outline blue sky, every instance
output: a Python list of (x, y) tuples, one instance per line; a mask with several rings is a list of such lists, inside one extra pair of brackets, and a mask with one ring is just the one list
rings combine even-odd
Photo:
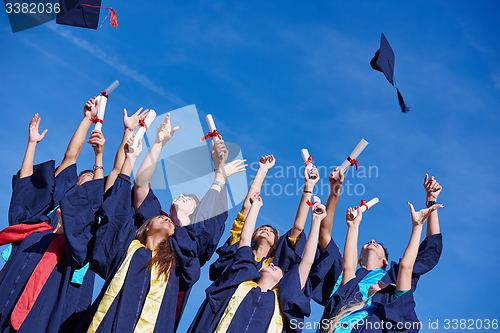
[[(39, 112), (48, 134), (38, 147), (35, 163), (54, 158), (60, 164), (68, 142), (81, 119), (83, 104), (117, 78), (121, 83), (108, 102), (103, 130), (106, 140), (104, 167), (109, 171), (122, 134), (122, 109), (153, 108), (160, 114), (189, 105), (195, 104), (204, 131), (208, 130), (203, 117), (211, 112), (224, 139), (241, 147), (242, 156), (252, 163), (267, 153), (277, 157), (277, 167), (269, 172), (268, 190), (258, 223), (271, 223), (283, 232), (291, 227), (300, 197), (278, 192), (289, 184), (303, 184), (303, 179), (292, 174), (281, 176), (278, 166), (285, 168), (301, 167), (300, 149), (308, 148), (317, 165), (328, 167), (339, 165), (363, 137), (370, 143), (360, 157), (360, 165), (379, 172), (348, 174), (352, 193), (356, 185), (360, 195), (344, 193), (339, 202), (332, 235), (341, 248), (347, 231), (343, 212), (363, 199), (380, 198), (380, 203), (364, 215), (360, 230), (359, 244), (374, 238), (388, 247), (391, 260), (402, 256), (410, 234), (408, 200), (418, 208), (424, 208), (425, 192), (422, 185), (425, 173), (433, 174), (444, 187), (439, 200), (446, 207), (439, 212), (444, 242), (443, 254), (437, 267), (421, 279), (416, 294), (417, 311), (425, 332), (430, 332), (428, 322), (438, 320), (441, 329), (445, 319), (499, 319), (495, 298), (486, 296), (498, 286), (498, 246), (500, 231), (497, 220), (500, 203), (498, 165), (500, 90), (500, 46), (498, 21), (500, 5), (497, 1), (437, 1), (422, 3), (383, 1), (331, 1), (309, 2), (269, 1), (209, 1), (161, 2), (103, 1), (103, 6), (114, 7), (118, 17), (118, 29), (111, 28), (107, 21), (98, 31), (56, 25), (54, 21), (13, 35), (6, 14), (0, 14), (0, 96), (3, 108), (0, 191), (0, 212), (4, 217), (0, 227), (7, 227), (7, 214), (11, 191), (11, 177), (20, 167), (26, 145), (28, 123), (34, 113)], [(371, 69), (369, 62), (379, 45), (382, 31), (396, 54), (395, 75), (399, 88), (412, 111), (403, 115), (399, 109), (396, 92), (382, 74)], [(208, 285), (208, 267), (204, 267), (178, 331), (185, 331), (204, 297), (203, 291)], [(81, 153), (78, 164), (80, 170), (92, 167), (93, 151), (88, 145)], [(310, 321), (320, 320), (322, 308), (314, 304)], [(159, 196), (167, 205), (170, 198), (169, 190), (159, 190)], [(227, 231), (240, 207), (230, 210)], [(248, 182), (256, 172), (248, 167)], [(321, 199), (326, 200), (328, 192), (324, 190)]]

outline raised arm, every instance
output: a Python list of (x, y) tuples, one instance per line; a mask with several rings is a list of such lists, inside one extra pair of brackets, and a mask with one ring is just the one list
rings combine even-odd
[(135, 136), (133, 135), (127, 142), (123, 148), (124, 150), (124, 157), (125, 155), (124, 161), (122, 167), (119, 173), (130, 177), (131, 174), (133, 170), (133, 168), (137, 158), (141, 152), (142, 150), (142, 140), (140, 140), (137, 148), (133, 153), (129, 153), (128, 146), (132, 144)]
[(163, 147), (172, 137), (179, 128), (179, 126), (175, 126), (172, 130), (170, 120), (170, 113), (167, 114), (162, 124), (157, 129), (156, 138), (148, 153), (140, 166), (134, 179), (134, 196), (133, 200), (135, 211), (139, 208), (149, 192), (149, 182), (154, 172), (159, 155)]
[(103, 162), (103, 151), (105, 140), (102, 131), (93, 131), (90, 136), (87, 142), (92, 145), (94, 150), (95, 156), (94, 170), (94, 174), (93, 178), (94, 180), (99, 179), (104, 179)]
[(260, 191), (263, 183), (268, 172), (275, 164), (276, 160), (273, 155), (267, 155), (260, 158), (259, 163), (259, 168), (251, 184), (244, 201), (240, 213), (245, 216), (247, 215), (251, 205), (250, 202), (250, 197), (255, 193)]
[(239, 244), (239, 248), (246, 246), (251, 246), (252, 236), (254, 231), (257, 218), (260, 210), (263, 205), (262, 198), (258, 195), (261, 193), (257, 192), (252, 195), (249, 199), (250, 199), (251, 206), (245, 223), (243, 227)]
[[(437, 199), (442, 189), (439, 183), (435, 179), (433, 175), (429, 180), (427, 173), (424, 180), (424, 187), (426, 191), (426, 202), (430, 201), (437, 202)], [(427, 227), (426, 236), (429, 236), (440, 233), (438, 213), (435, 209), (431, 214), (428, 219)]]
[[(306, 202), (311, 200), (312, 195), (315, 184), (319, 181), (319, 175), (317, 170), (314, 164), (311, 169), (311, 176), (307, 172), (307, 168), (305, 168), (304, 173), (305, 185), (297, 211), (292, 229), (290, 234), (290, 238), (298, 238), (302, 232), (306, 221), (309, 208)], [(314, 179), (310, 177), (315, 175)]]
[(427, 209), (423, 209), (417, 212), (415, 212), (413, 205), (408, 203), (410, 208), (412, 221), (412, 231), (408, 245), (400, 262), (396, 286), (396, 289), (404, 291), (411, 289), (412, 285), (411, 283), (413, 267), (417, 256), (419, 245), (422, 229), (426, 219), (430, 217), (438, 208), (442, 208), (442, 205), (436, 204)]
[(358, 215), (353, 219), (351, 219), (351, 213), (354, 209), (348, 208), (346, 216), (346, 221), (348, 228), (344, 249), (343, 256), (343, 264), (342, 262), (343, 270), (342, 281), (341, 285), (343, 285), (355, 277), (356, 267), (357, 269), (358, 255), (357, 248), (359, 229), (359, 225), (362, 219), (362, 214), (358, 209)]
[(97, 113), (98, 108), (98, 104), (95, 97), (92, 97), (84, 106), (84, 116), (80, 124), (74, 134), (69, 143), (62, 162), (60, 166), (56, 169), (55, 176), (57, 176), (61, 172), (67, 167), (75, 163), (84, 145), (87, 133), (92, 123), (92, 119)]
[(335, 211), (338, 201), (342, 184), (344, 180), (344, 175), (342, 171), (340, 171), (338, 179), (335, 180), (333, 177), (335, 173), (340, 167), (336, 167), (329, 176), (330, 186), (330, 194), (327, 200), (326, 207), (326, 212), (327, 214), (324, 221), (322, 221), (320, 228), (319, 242), (320, 250), (324, 251), (330, 242), (331, 240), (331, 234), (333, 226), (333, 222)]
[[(315, 257), (317, 246), (321, 221), (326, 217), (326, 211), (325, 206), (319, 204), (312, 206), (312, 217), (310, 230), (309, 235), (306, 242), (303, 254), (301, 261), (299, 265), (299, 274), (300, 278), (301, 288), (304, 288)], [(317, 208), (321, 209), (321, 212), (316, 212)]]
[(46, 129), (39, 135), (39, 126), (41, 118), (37, 112), (30, 121), (29, 128), (29, 138), (26, 150), (20, 172), (19, 178), (30, 177), (33, 173), (33, 165), (35, 152), (37, 144), (43, 139), (48, 130)]
[(107, 190), (113, 185), (118, 174), (123, 164), (125, 157), (124, 149), (123, 148), (128, 140), (139, 125), (139, 121), (145, 119), (147, 115), (149, 110), (147, 109), (143, 111), (142, 106), (136, 113), (129, 117), (128, 117), (126, 108), (122, 111), (124, 112), (123, 119), (124, 131), (121, 143), (117, 151), (114, 162), (113, 169), (109, 174), (106, 181), (105, 190)]

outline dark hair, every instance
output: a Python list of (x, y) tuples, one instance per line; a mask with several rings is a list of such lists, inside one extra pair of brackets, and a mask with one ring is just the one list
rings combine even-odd
[[(388, 263), (388, 250), (384, 247), (382, 243), (378, 243), (381, 247), (382, 245), (382, 247), (384, 251), (385, 257)], [(384, 265), (382, 268), (385, 270), (387, 266), (388, 265)]]
[[(156, 255), (154, 256), (145, 263), (144, 267), (148, 267), (151, 273), (152, 266), (157, 265), (159, 273), (160, 278), (163, 274), (166, 282), (168, 281), (169, 275), (171, 268), (175, 265), (176, 261), (175, 251), (171, 247), (169, 240), (170, 239), (166, 239), (159, 244)], [(139, 240), (143, 245), (146, 245), (147, 236), (147, 232), (152, 220), (154, 217), (149, 219), (141, 225), (135, 234), (135, 239)]]
[(268, 227), (272, 229), (274, 234), (274, 242), (269, 251), (267, 257), (273, 257), (276, 251), (277, 244), (280, 236), (279, 233), (279, 231), (273, 227), (269, 225), (265, 224), (260, 226), (253, 232), (251, 240), (255, 240), (255, 237), (258, 230), (264, 227)]

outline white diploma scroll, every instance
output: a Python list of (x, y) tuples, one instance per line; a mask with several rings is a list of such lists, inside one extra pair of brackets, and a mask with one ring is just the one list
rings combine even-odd
[[(361, 140), (349, 156), (349, 159), (346, 159), (341, 165), (339, 170), (342, 170), (344, 174), (351, 165), (351, 162), (348, 160), (350, 159), (355, 161), (360, 154), (365, 148), (368, 144), (367, 140), (361, 139)], [(334, 176), (334, 179), (338, 179), (339, 173), (339, 171), (337, 171)]]
[[(312, 202), (314, 205), (321, 204), (321, 199), (319, 197), (315, 196), (312, 197)], [(314, 213), (319, 214), (320, 214), (324, 211), (320, 208), (316, 207), (315, 209), (314, 207)]]
[(108, 97), (107, 96), (114, 90), (118, 87), (120, 81), (116, 80), (111, 84), (97, 97), (98, 104), (98, 108), (97, 117), (100, 121), (96, 122), (94, 130), (96, 130), (101, 131), (102, 127), (102, 123), (104, 115)]
[(312, 163), (312, 158), (310, 162), (306, 162), (309, 160), (310, 156), (308, 151), (309, 150), (304, 148), (304, 149), (301, 150), (301, 154), (305, 164), (306, 163), (307, 163), (306, 166), (307, 171), (310, 178), (312, 179), (316, 179), (318, 177), (315, 175), (311, 175)]
[(143, 137), (146, 131), (150, 126), (156, 117), (156, 115), (157, 115), (155, 111), (151, 109), (148, 113), (144, 121), (145, 126), (139, 126), (139, 127), (135, 135), (134, 140), (132, 145), (128, 147), (129, 152), (132, 153), (137, 149), (139, 142)]
[[(211, 133), (217, 130), (211, 114), (208, 114), (206, 117), (207, 125), (208, 123), (209, 130)], [(216, 145), (217, 145), (218, 141), (220, 141), (220, 140), (218, 136), (214, 136), (213, 139)], [(219, 158), (222, 158), (224, 155), (223, 151), (219, 153)]]
[(357, 210), (353, 210), (350, 215), (350, 219), (354, 219), (358, 214), (358, 209), (361, 213), (365, 212), (367, 209), (371, 208), (371, 207), (379, 202), (379, 199), (376, 197), (371, 200), (360, 206)]

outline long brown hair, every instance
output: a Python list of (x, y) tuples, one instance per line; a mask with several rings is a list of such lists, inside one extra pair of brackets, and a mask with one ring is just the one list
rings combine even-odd
[[(145, 267), (149, 268), (150, 272), (154, 265), (158, 265), (157, 266), (159, 273), (160, 278), (163, 274), (166, 282), (168, 282), (169, 274), (172, 268), (176, 263), (176, 257), (175, 252), (172, 248), (170, 244), (168, 237), (166, 240), (162, 241), (159, 245), (157, 250), (157, 254), (147, 261), (144, 266)], [(147, 232), (153, 218), (153, 217), (144, 222), (141, 227), (137, 230), (135, 235), (135, 239), (139, 240), (143, 245), (146, 245), (147, 236)]]
[[(259, 229), (264, 227), (268, 227), (272, 229), (274, 234), (274, 242), (269, 251), (267, 255), (268, 258), (273, 257), (275, 254), (278, 243), (280, 237), (279, 232), (278, 230), (269, 225), (265, 224), (266, 225), (262, 225), (257, 228), (252, 235), (252, 240), (255, 240), (256, 233), (257, 233)], [(257, 244), (253, 245), (256, 246), (256, 245)]]

